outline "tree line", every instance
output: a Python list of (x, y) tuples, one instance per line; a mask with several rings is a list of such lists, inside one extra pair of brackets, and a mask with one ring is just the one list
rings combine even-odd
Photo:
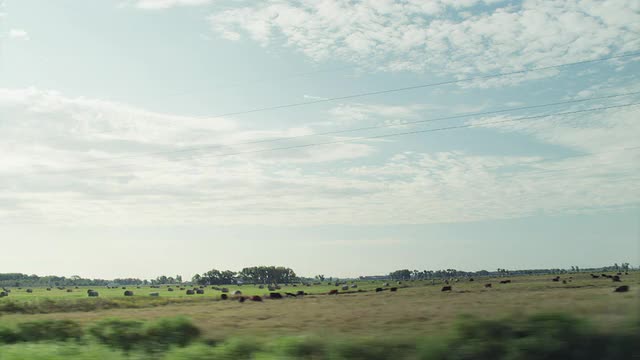
[(294, 271), (290, 268), (278, 266), (255, 266), (244, 268), (238, 272), (227, 270), (221, 270), (213, 269), (202, 274), (193, 275), (192, 282), (201, 285), (215, 285), (241, 283), (262, 284), (286, 284), (296, 282), (300, 280)]
[[(585, 272), (628, 271), (632, 269), (629, 263), (620, 263), (620, 265), (616, 263), (611, 266), (606, 266), (598, 268), (581, 268), (577, 266), (572, 266), (568, 269), (555, 268), (543, 269), (507, 270), (509, 269), (499, 268), (495, 271), (479, 270), (481, 271), (462, 271), (454, 269), (430, 270), (415, 270), (403, 269), (394, 271), (388, 274), (388, 278), (392, 280), (427, 280), (434, 279), (489, 276), (527, 275), (559, 274)], [(362, 280), (367, 277), (361, 277)]]

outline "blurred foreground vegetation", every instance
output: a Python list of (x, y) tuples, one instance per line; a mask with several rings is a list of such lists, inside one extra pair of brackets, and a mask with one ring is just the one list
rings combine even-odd
[(393, 338), (338, 338), (311, 336), (260, 338), (234, 336), (219, 342), (205, 338), (192, 322), (184, 318), (172, 318), (146, 322), (131, 320), (107, 319), (85, 326), (69, 320), (42, 320), (10, 325), (0, 325), (0, 360), (25, 359), (403, 359), (631, 359), (640, 355), (640, 321), (635, 320), (630, 326), (607, 331), (599, 330), (580, 318), (559, 314), (539, 314), (519, 319), (482, 320), (469, 317), (459, 318), (451, 333), (427, 337), (416, 334)]

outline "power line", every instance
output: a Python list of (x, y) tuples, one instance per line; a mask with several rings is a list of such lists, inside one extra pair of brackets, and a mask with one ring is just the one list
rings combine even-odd
[[(266, 111), (310, 105), (370, 96), (406, 91), (424, 88), (441, 86), (478, 80), (488, 79), (539, 71), (607, 61), (610, 60), (640, 55), (640, 51), (637, 51), (590, 60), (586, 60), (575, 62), (558, 64), (515, 71), (469, 77), (461, 79), (430, 83), (411, 86), (370, 92), (366, 92), (342, 96), (319, 99), (311, 101), (293, 103), (246, 110), (226, 113), (212, 116), (206, 116), (199, 117), (207, 120)], [(64, 135), (59, 136), (49, 137), (43, 139), (61, 138), (65, 136)], [(118, 130), (112, 131), (103, 131), (97, 134), (111, 133)]]
[[(628, 107), (640, 105), (640, 102), (632, 103), (579, 110), (546, 114), (494, 121), (490, 121), (473, 124), (467, 124), (444, 127), (432, 129), (418, 130), (387, 134), (346, 139), (323, 142), (303, 144), (263, 149), (259, 149), (235, 152), (215, 154), (207, 154), (185, 158), (186, 159), (212, 157), (223, 157), (267, 152), (307, 148), (312, 147), (348, 143), (357, 141), (372, 140), (401, 136), (426, 133), (446, 131), (507, 123), (560, 116), (586, 113), (611, 109)], [(103, 167), (95, 167), (79, 169), (72, 169), (56, 171), (42, 172), (34, 172), (30, 175), (41, 174), (60, 174), (91, 171), (98, 170), (125, 168), (132, 166), (131, 164), (116, 165)]]
[(209, 119), (239, 115), (274, 110), (286, 108), (297, 107), (321, 103), (378, 95), (412, 90), (431, 87), (454, 84), (478, 80), (488, 79), (513, 75), (522, 74), (530, 72), (547, 70), (592, 63), (640, 55), (640, 52), (633, 52), (596, 59), (546, 66), (536, 67), (529, 69), (470, 77), (459, 79), (411, 86), (370, 92), (366, 92), (336, 97), (325, 98), (311, 101), (286, 104), (233, 112), (216, 115), (208, 118)]
[[(460, 119), (468, 117), (492, 115), (508, 112), (525, 110), (562, 105), (615, 98), (640, 94), (640, 90), (636, 92), (632, 92), (581, 99), (577, 99), (551, 103), (510, 108), (488, 111), (463, 114), (435, 118), (410, 121), (405, 121), (392, 124), (380, 125), (316, 133), (273, 138), (264, 138), (250, 141), (225, 144), (213, 144), (197, 146), (184, 149), (169, 150), (143, 153), (113, 157), (98, 159), (104, 161), (117, 160), (147, 156), (174, 154), (178, 153), (198, 151), (217, 148), (221, 148), (242, 145), (248, 145), (292, 140), (310, 137), (345, 134), (355, 132), (398, 127), (403, 126), (442, 121)], [(90, 163), (96, 161), (86, 161)]]

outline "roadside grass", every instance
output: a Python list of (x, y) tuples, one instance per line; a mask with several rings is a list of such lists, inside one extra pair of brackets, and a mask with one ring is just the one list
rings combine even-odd
[[(94, 324), (78, 336), (78, 325), (68, 321), (32, 322), (25, 326), (5, 327), (0, 339), (0, 360), (26, 359), (159, 359), (174, 360), (219, 359), (310, 359), (323, 360), (360, 359), (364, 360), (391, 359), (442, 360), (473, 359), (503, 359), (507, 360), (550, 359), (586, 360), (595, 359), (630, 359), (640, 354), (640, 323), (636, 319), (633, 327), (612, 329), (605, 331), (599, 330), (587, 320), (559, 313), (542, 313), (519, 318), (509, 317), (485, 320), (470, 316), (458, 317), (452, 330), (438, 335), (427, 336), (419, 333), (408, 333), (401, 337), (383, 337), (375, 336), (359, 337), (300, 335), (294, 336), (259, 338), (246, 335), (231, 337), (223, 341), (214, 341), (202, 337), (193, 323), (184, 318), (162, 319), (146, 323), (111, 319)], [(39, 325), (62, 330), (55, 341), (39, 329)], [(15, 336), (6, 336), (12, 330)]]

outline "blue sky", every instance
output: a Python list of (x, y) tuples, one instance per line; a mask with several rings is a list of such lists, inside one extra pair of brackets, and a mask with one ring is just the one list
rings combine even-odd
[[(3, 251), (14, 255), (3, 259), (0, 271), (106, 277), (184, 274), (262, 264), (289, 265), (303, 275), (325, 274), (343, 276), (386, 273), (399, 268), (432, 269), (445, 268), (478, 269), (596, 266), (625, 261), (640, 264), (640, 126), (638, 118), (640, 55), (519, 74), (235, 115), (226, 114), (276, 106), (611, 57), (640, 51), (640, 5), (635, 1), (364, 0), (274, 1), (214, 0), (2, 1), (0, 10), (0, 242)], [(505, 112), (410, 124), (417, 121), (497, 110)], [(363, 127), (376, 129), (328, 135), (313, 135)], [(560, 102), (572, 103), (522, 110), (517, 108)], [(409, 135), (373, 138), (412, 131), (427, 131)], [(556, 114), (608, 107), (561, 116)]]

